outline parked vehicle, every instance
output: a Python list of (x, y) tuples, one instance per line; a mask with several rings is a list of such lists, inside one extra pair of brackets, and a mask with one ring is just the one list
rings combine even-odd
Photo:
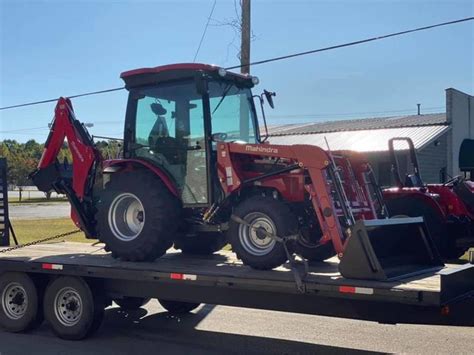
[[(407, 217), (423, 216), (432, 237), (442, 257), (447, 258), (457, 258), (465, 253), (470, 247), (474, 247), (474, 183), (467, 180), (462, 176), (456, 176), (444, 183), (437, 184), (425, 183), (422, 178), (414, 145), (410, 138), (401, 137), (390, 139), (389, 146), (393, 174), (396, 186), (382, 191), (390, 216)], [(408, 143), (410, 161), (412, 170), (402, 179), (394, 145), (397, 140)]]
[[(188, 253), (209, 254), (221, 248), (228, 240), (240, 260), (256, 269), (272, 269), (292, 259), (294, 250), (310, 259), (325, 259), (335, 251), (341, 259), (340, 270), (345, 277), (369, 279), (388, 279), (442, 264), (421, 219), (401, 220), (377, 219), (373, 197), (369, 192), (370, 169), (358, 155), (331, 151), (314, 146), (304, 145), (285, 146), (268, 144), (260, 131), (251, 89), (259, 80), (255, 77), (229, 72), (219, 67), (202, 64), (174, 64), (152, 68), (139, 69), (121, 73), (129, 96), (125, 125), (123, 159), (104, 161), (87, 130), (76, 118), (70, 99), (60, 98), (56, 107), (55, 116), (42, 158), (32, 178), (40, 190), (47, 191), (52, 188), (67, 195), (72, 205), (72, 217), (88, 238), (98, 238), (115, 257), (133, 261), (154, 260), (163, 255), (172, 244)], [(57, 162), (57, 154), (66, 137), (73, 157), (72, 169)], [(264, 99), (273, 107), (273, 94), (265, 90), (259, 98), (264, 120)]]

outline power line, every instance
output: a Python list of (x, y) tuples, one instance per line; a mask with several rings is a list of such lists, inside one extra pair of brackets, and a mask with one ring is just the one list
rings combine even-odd
[[(22, 107), (34, 105), (47, 103), (51, 102), (55, 102), (59, 99), (57, 98), (53, 98), (55, 99), (50, 99), (39, 101), (20, 104), (9, 106), (4, 107), (0, 107), (0, 110), (4, 110)], [(70, 96), (67, 97), (69, 98), (75, 98), (93, 95), (107, 93), (122, 90), (126, 88), (124, 87), (117, 87), (119, 88), (114, 88), (110, 89), (102, 90), (91, 92), (83, 93)]]
[[(438, 27), (456, 24), (459, 23), (474, 20), (474, 17), (469, 17), (461, 19), (436, 24), (412, 29), (380, 36), (370, 38), (346, 43), (322, 48), (276, 57), (263, 60), (234, 66), (225, 68), (227, 70), (240, 68), (246, 66), (258, 65), (276, 61), (283, 60), (295, 57), (302, 56), (345, 47), (353, 46), (365, 43), (402, 35), (410, 33), (432, 29)], [(0, 107), (0, 110), (4, 110), (40, 104), (57, 101), (57, 98), (51, 99), (27, 103), (3, 107)], [(69, 98), (74, 98), (99, 94), (122, 90), (125, 88), (123, 87), (90, 92), (69, 96)]]
[(276, 57), (259, 61), (248, 63), (243, 64), (225, 68), (227, 70), (240, 68), (245, 66), (265, 64), (266, 63), (283, 60), (300, 56), (302, 56), (335, 49), (357, 45), (365, 43), (384, 39), (397, 36), (404, 35), (410, 33), (432, 29), (438, 27), (450, 25), (468, 21), (474, 20), (474, 17), (465, 18), (436, 24), (403, 31), (389, 34), (356, 41), (346, 43), (322, 48), (301, 52), (283, 56)]
[(199, 44), (194, 56), (193, 61), (194, 63), (196, 60), (197, 56), (199, 52), (204, 39), (209, 25), (211, 19), (216, 5), (217, 0), (214, 0), (214, 2), (207, 20), (207, 22), (203, 31)]
[(36, 127), (28, 128), (18, 129), (10, 130), (0, 131), (0, 133), (11, 133), (22, 132), (26, 132), (35, 130), (39, 130), (48, 129), (49, 131), (49, 128), (45, 126), (41, 126), (43, 127)]

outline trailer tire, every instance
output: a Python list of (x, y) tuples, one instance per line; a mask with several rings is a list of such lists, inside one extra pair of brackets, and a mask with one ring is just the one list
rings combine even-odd
[(135, 311), (139, 309), (145, 305), (150, 301), (150, 298), (134, 297), (125, 297), (121, 298), (112, 300), (123, 310), (128, 311)]
[(253, 196), (241, 202), (235, 209), (233, 213), (256, 229), (253, 229), (246, 225), (237, 222), (232, 219), (229, 224), (228, 238), (233, 250), (239, 259), (246, 265), (250, 266), (255, 269), (267, 270), (272, 269), (281, 265), (287, 261), (287, 257), (284, 246), (281, 242), (278, 242), (262, 233), (258, 234), (258, 228), (261, 228), (279, 237), (284, 237), (290, 235), (295, 234), (297, 230), (297, 219), (285, 203), (268, 196)]
[(451, 258), (460, 256), (455, 247), (455, 241), (447, 232), (447, 225), (433, 209), (433, 208), (418, 198), (406, 197), (387, 199), (385, 202), (390, 216), (423, 217), (429, 233), (441, 256), (445, 258)]
[(200, 233), (194, 236), (187, 236), (183, 235), (175, 239), (174, 244), (174, 249), (180, 249), (183, 254), (196, 255), (210, 255), (218, 251), (224, 247), (227, 243), (226, 239), (225, 234), (218, 232), (209, 232), (205, 233)]
[(46, 289), (44, 301), (44, 314), (53, 331), (58, 337), (68, 340), (79, 340), (91, 335), (99, 328), (103, 320), (105, 304), (101, 295), (92, 293), (91, 289), (87, 283), (80, 277), (62, 276), (50, 282)]
[(0, 275), (0, 327), (11, 332), (20, 332), (30, 330), (39, 326), (43, 321), (43, 312), (41, 308), (41, 295), (38, 291), (32, 279), (27, 274), (18, 272), (8, 272)]
[(200, 306), (200, 303), (196, 303), (177, 301), (158, 299), (158, 300), (162, 307), (166, 309), (169, 313), (178, 315), (181, 314), (185, 314), (190, 312)]
[(172, 245), (172, 239), (179, 225), (180, 208), (178, 199), (172, 195), (162, 181), (151, 172), (138, 170), (131, 173), (115, 173), (100, 196), (100, 200), (97, 205), (97, 228), (99, 240), (105, 243), (105, 251), (111, 251), (113, 257), (129, 261), (152, 261), (162, 256)]

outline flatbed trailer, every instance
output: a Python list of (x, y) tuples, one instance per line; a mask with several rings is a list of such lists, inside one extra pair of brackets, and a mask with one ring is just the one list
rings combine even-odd
[(303, 277), (303, 289), (296, 287), (294, 275), (289, 267), (283, 266), (271, 271), (257, 271), (241, 264), (231, 252), (222, 251), (211, 256), (190, 256), (175, 252), (170, 252), (154, 262), (126, 262), (114, 259), (99, 246), (82, 243), (61, 242), (50, 244), (41, 244), (0, 253), (0, 273), (27, 274), (34, 282), (39, 294), (44, 293), (44, 289), (55, 280), (65, 276), (83, 280), (89, 285), (94, 298), (110, 300), (105, 305), (112, 300), (131, 297), (150, 298), (197, 304), (203, 303), (273, 310), (393, 323), (474, 325), (474, 264), (448, 265), (440, 270), (392, 282), (353, 280), (343, 278), (338, 271), (336, 258), (310, 265)]

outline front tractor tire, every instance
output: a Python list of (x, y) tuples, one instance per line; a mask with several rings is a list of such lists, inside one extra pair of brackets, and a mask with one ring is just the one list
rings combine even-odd
[(255, 269), (268, 270), (279, 266), (287, 261), (287, 256), (283, 244), (268, 236), (268, 233), (281, 237), (295, 234), (297, 230), (297, 220), (286, 204), (283, 202), (267, 196), (255, 196), (242, 201), (235, 209), (233, 213), (246, 222), (246, 225), (233, 220), (229, 222), (228, 238), (233, 250), (237, 256), (246, 265), (250, 266)]
[(180, 208), (178, 199), (172, 195), (162, 181), (151, 172), (141, 170), (124, 173), (119, 173), (113, 176), (103, 192), (97, 205), (97, 228), (99, 240), (105, 244), (105, 250), (111, 251), (113, 257), (131, 261), (152, 261), (166, 253), (167, 249), (171, 247), (173, 238), (179, 223), (179, 214)]

